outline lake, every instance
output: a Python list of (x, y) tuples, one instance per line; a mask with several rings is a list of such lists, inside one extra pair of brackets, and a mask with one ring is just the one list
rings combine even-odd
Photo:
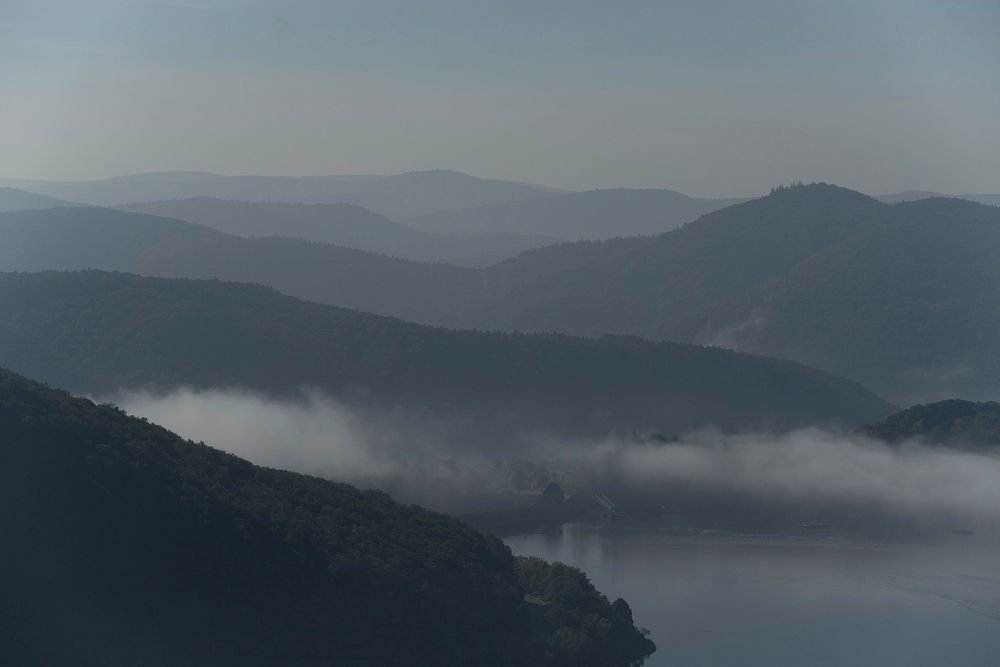
[(636, 624), (648, 628), (659, 649), (645, 665), (723, 666), (834, 665), (985, 667), (1000, 665), (1000, 560), (997, 549), (958, 538), (945, 545), (921, 546), (816, 539), (812, 540), (723, 536), (680, 538), (646, 526), (568, 524), (549, 532), (508, 538), (513, 553), (559, 561), (585, 569), (596, 586), (610, 598), (623, 597), (632, 605)]

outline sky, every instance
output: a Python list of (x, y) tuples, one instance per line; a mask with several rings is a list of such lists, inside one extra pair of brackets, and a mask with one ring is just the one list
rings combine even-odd
[(918, 188), (956, 193), (1000, 192), (1000, 4), (994, 0), (617, 0), (514, 0), (290, 1), (242, 0), (0, 0), (0, 178), (87, 179), (158, 170), (202, 170), (230, 174), (304, 175), (399, 172), (436, 167), (574, 189), (623, 186), (672, 188), (696, 196), (747, 196), (793, 181), (827, 181), (875, 194)]

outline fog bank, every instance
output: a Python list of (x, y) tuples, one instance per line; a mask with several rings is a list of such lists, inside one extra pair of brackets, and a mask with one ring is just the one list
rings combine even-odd
[(865, 503), (902, 511), (936, 511), (1000, 516), (1000, 456), (931, 446), (914, 442), (893, 446), (853, 433), (836, 433), (810, 428), (782, 435), (764, 434), (723, 435), (707, 432), (692, 434), (682, 442), (663, 445), (642, 444), (620, 449), (609, 461), (611, 469), (628, 481), (646, 486), (699, 485), (708, 490), (741, 491), (790, 502), (800, 501)]
[[(605, 485), (667, 492), (680, 486), (706, 493), (747, 493), (781, 503), (861, 504), (889, 511), (924, 514), (937, 512), (1000, 517), (1000, 456), (908, 443), (893, 447), (860, 435), (812, 429), (783, 434), (746, 434), (729, 437), (712, 431), (695, 432), (675, 443), (637, 443), (632, 437), (590, 441), (559, 440), (551, 436), (525, 435), (536, 444), (531, 460), (557, 466), (563, 483), (587, 488)], [(317, 475), (354, 484), (382, 488), (406, 500), (444, 509), (462, 495), (510, 493), (509, 472), (500, 463), (524, 456), (524, 451), (490, 445), (492, 456), (483, 456), (486, 444), (451, 440), (443, 426), (401, 410), (364, 411), (350, 408), (317, 392), (306, 392), (303, 401), (279, 401), (242, 391), (181, 389), (165, 395), (137, 392), (123, 393), (107, 398), (128, 412), (261, 465)]]

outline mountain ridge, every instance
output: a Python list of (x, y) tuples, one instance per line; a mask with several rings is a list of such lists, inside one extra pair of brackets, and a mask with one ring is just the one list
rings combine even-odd
[[(484, 326), (530, 330), (553, 330), (585, 335), (612, 333), (725, 346), (765, 355), (788, 358), (858, 380), (900, 404), (959, 395), (969, 398), (986, 397), (1000, 389), (998, 353), (989, 341), (1000, 339), (1000, 322), (995, 315), (1000, 303), (988, 286), (1000, 280), (995, 248), (1000, 247), (1000, 210), (965, 200), (940, 198), (890, 205), (840, 187), (817, 185), (778, 190), (770, 196), (710, 213), (687, 225), (634, 246), (610, 261), (593, 260), (596, 268), (574, 267), (519, 284), (515, 290), (484, 297), (477, 320)], [(613, 241), (601, 252), (608, 257), (622, 248), (622, 241)]]
[(9, 306), (0, 316), (0, 362), (22, 372), (93, 396), (128, 388), (237, 387), (278, 395), (297, 395), (303, 388), (316, 387), (338, 399), (363, 408), (391, 409), (398, 406), (445, 421), (460, 441), (513, 450), (537, 432), (598, 437), (635, 431), (683, 432), (710, 424), (726, 430), (783, 429), (825, 422), (859, 425), (887, 415), (892, 406), (855, 383), (793, 363), (717, 349), (620, 337), (591, 339), (552, 334), (526, 335), (441, 329), (294, 299), (263, 287), (222, 282), (149, 278), (91, 271), (82, 273), (0, 274), (0, 297)]
[(202, 196), (249, 201), (288, 201), (300, 203), (350, 203), (365, 207), (394, 220), (456, 208), (554, 195), (560, 191), (548, 187), (494, 179), (482, 179), (458, 172), (431, 170), (384, 176), (321, 176), (317, 177), (233, 176), (181, 172), (179, 177), (168, 172), (143, 174), (93, 181), (0, 180), (0, 185), (8, 185), (33, 192), (98, 206), (120, 206), (132, 203)]
[(0, 187), (0, 212), (6, 212), (35, 209), (42, 209), (56, 207), (75, 207), (80, 205), (68, 201), (46, 196), (11, 187)]
[(143, 202), (117, 207), (125, 211), (183, 220), (241, 237), (281, 236), (363, 250), (423, 262), (440, 262), (463, 266), (487, 266), (524, 251), (556, 242), (554, 238), (513, 234), (436, 234), (420, 231), (353, 204), (297, 204), (281, 202), (250, 202), (204, 197), (194, 197), (185, 199)]
[(265, 284), (297, 297), (442, 326), (533, 332), (553, 331), (586, 336), (614, 334), (728, 347), (756, 354), (789, 359), (861, 382), (900, 405), (951, 397), (986, 399), (1000, 391), (1000, 356), (993, 341), (1000, 340), (1000, 296), (989, 286), (1000, 283), (1000, 209), (960, 199), (936, 198), (891, 205), (841, 187), (817, 184), (775, 189), (770, 195), (715, 211), (658, 236), (562, 243), (531, 250), (481, 270), (410, 262), (337, 247), (276, 238), (247, 240), (169, 220), (94, 209), (58, 209), (0, 214), (0, 229), (9, 243), (0, 247), (0, 270), (74, 270), (94, 268), (173, 277), (216, 278)]

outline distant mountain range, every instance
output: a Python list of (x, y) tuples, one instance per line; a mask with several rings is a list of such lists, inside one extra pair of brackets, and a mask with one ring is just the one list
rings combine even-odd
[(971, 201), (985, 205), (1000, 206), (1000, 194), (973, 194), (951, 195), (930, 191), (913, 190), (893, 194), (877, 196), (877, 199), (882, 202), (892, 204), (916, 201), (932, 198), (956, 198)]
[[(90, 182), (61, 182), (18, 180), (0, 181), (29, 194), (38, 193), (64, 199), (51, 205), (65, 205), (70, 201), (175, 217), (244, 236), (256, 227), (269, 230), (279, 222), (266, 216), (290, 214), (277, 209), (297, 204), (348, 204), (370, 210), (383, 218), (381, 222), (369, 221), (384, 228), (384, 217), (424, 232), (436, 234), (486, 234), (505, 251), (498, 256), (511, 256), (521, 249), (542, 245), (541, 241), (598, 239), (663, 233), (698, 218), (704, 214), (747, 199), (696, 199), (671, 190), (619, 188), (570, 193), (557, 189), (514, 182), (481, 179), (456, 172), (434, 171), (385, 176), (288, 177), (226, 176), (201, 172), (170, 172), (143, 174)], [(428, 254), (414, 241), (416, 250), (404, 257), (441, 259), (439, 254)], [(317, 238), (315, 233), (300, 238), (343, 244), (341, 238)], [(243, 225), (228, 216), (242, 213), (251, 218)], [(313, 217), (303, 205), (293, 218)], [(251, 209), (248, 203), (266, 203), (274, 208)], [(0, 210), (44, 207), (29, 204)], [(376, 247), (352, 246), (378, 251)]]
[(7, 665), (146, 665), (151, 667), (227, 665), (317, 667), (324, 665), (480, 665), (498, 667), (565, 665), (625, 667), (656, 649), (635, 627), (626, 601), (609, 602), (578, 570), (533, 559), (515, 559), (501, 542), (445, 516), (394, 502), (385, 494), (257, 466), (204, 445), (186, 441), (157, 426), (0, 370), (0, 515), (5, 543), (0, 552), (0, 616), (3, 620), (0, 662)]
[(79, 206), (70, 202), (9, 187), (0, 187), (0, 212), (49, 208), (63, 206)]
[(468, 233), (440, 234), (423, 232), (393, 221), (367, 209), (350, 204), (293, 204), (273, 202), (248, 202), (201, 197), (185, 199), (137, 203), (118, 207), (127, 211), (174, 218), (198, 224), (241, 237), (258, 237), (279, 236), (331, 244), (425, 262), (443, 262), (461, 266), (487, 266), (526, 250), (555, 243), (557, 239), (545, 236), (501, 233)]
[(0, 213), (0, 271), (78, 270), (92, 268), (166, 277), (213, 278), (263, 284), (301, 298), (419, 320), (444, 319), (474, 294), (474, 284), (481, 281), (478, 271), (447, 265), (425, 264), (332, 245), (276, 237), (252, 239), (233, 236), (202, 226), (179, 220), (94, 207), (80, 208), (60, 208)]
[(483, 270), (416, 263), (338, 247), (284, 239), (243, 239), (175, 220), (97, 209), (58, 209), (0, 214), (0, 270), (73, 270), (93, 268), (172, 277), (217, 278), (265, 284), (297, 297), (433, 324), (465, 328), (562, 332), (596, 337), (607, 333), (721, 346), (800, 362), (857, 380), (901, 405), (950, 397), (984, 399), (1000, 393), (1000, 221), (1000, 209), (958, 199), (933, 198), (890, 206), (851, 190), (821, 184), (778, 189), (770, 195), (718, 210), (659, 236), (564, 243), (528, 251)]
[(367, 208), (391, 219), (397, 220), (454, 209), (562, 194), (563, 190), (509, 181), (481, 179), (454, 171), (436, 170), (411, 172), (389, 176), (333, 176), (311, 177), (227, 176), (201, 172), (166, 172), (134, 175), (94, 181), (5, 180), (0, 184), (32, 192), (91, 205), (115, 206), (141, 202), (203, 197), (248, 201), (292, 202), (307, 204), (349, 203)]
[(678, 227), (712, 211), (742, 202), (747, 199), (695, 199), (671, 190), (619, 188), (572, 193), (550, 197), (508, 202), (440, 213), (409, 219), (406, 224), (431, 232), (470, 233), (504, 233), (533, 234), (559, 238), (565, 240), (604, 239), (616, 237), (659, 234)]
[(210, 281), (152, 279), (111, 272), (0, 274), (0, 364), (72, 390), (98, 396), (124, 388), (238, 387), (287, 396), (313, 386), (352, 406), (402, 407), (443, 421), (473, 447), (480, 441), (494, 454), (513, 454), (519, 435), (534, 433), (598, 436), (635, 431), (677, 433), (712, 424), (726, 430), (781, 429), (819, 423), (864, 424), (883, 418), (892, 407), (859, 385), (800, 365), (718, 349), (617, 337), (587, 339), (556, 335), (525, 335), (445, 330), (298, 300), (261, 287)]

